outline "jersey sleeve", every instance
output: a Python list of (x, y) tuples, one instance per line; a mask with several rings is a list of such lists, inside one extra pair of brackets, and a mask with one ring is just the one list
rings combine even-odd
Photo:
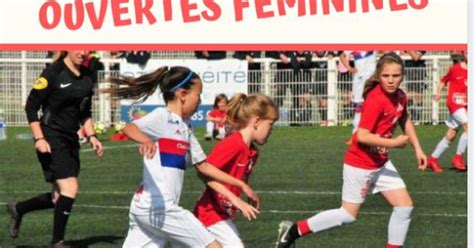
[(367, 97), (367, 98), (364, 103), (363, 106), (361, 114), (361, 119), (359, 124), (359, 128), (361, 128), (366, 129), (370, 131), (374, 129), (378, 120), (380, 115), (381, 115), (382, 111), (380, 104), (375, 100), (377, 99), (373, 96), (371, 97)]
[(91, 91), (88, 97), (84, 98), (80, 105), (80, 120), (82, 124), (88, 119), (92, 117), (91, 106), (92, 108), (92, 98), (94, 93), (95, 92)]
[(446, 84), (451, 80), (453, 68), (450, 68), (447, 74), (444, 76), (443, 77), (441, 80), (442, 83)]
[(216, 117), (216, 113), (215, 109), (213, 109), (208, 112), (208, 116), (211, 117), (215, 118)]
[(35, 81), (26, 101), (25, 110), (27, 117), (28, 122), (31, 123), (39, 120), (38, 115), (38, 111), (45, 102), (48, 97), (51, 93), (53, 91), (55, 82), (54, 78), (54, 74), (52, 71), (51, 66), (46, 68)]
[(133, 121), (133, 122), (140, 130), (141, 131), (150, 137), (150, 138), (155, 141), (159, 139), (158, 138), (163, 136), (163, 124), (166, 120), (162, 117), (161, 112), (158, 108), (137, 120)]
[(225, 140), (224, 138), (224, 140), (217, 144), (211, 152), (208, 157), (207, 162), (212, 165), (220, 169), (221, 169), (226, 165), (235, 160), (239, 155), (241, 151), (241, 148), (231, 142), (226, 142), (231, 140)]
[(206, 160), (206, 155), (203, 150), (201, 146), (195, 137), (193, 133), (191, 133), (190, 138), (190, 145), (191, 157), (191, 161), (193, 165), (197, 164), (205, 160)]

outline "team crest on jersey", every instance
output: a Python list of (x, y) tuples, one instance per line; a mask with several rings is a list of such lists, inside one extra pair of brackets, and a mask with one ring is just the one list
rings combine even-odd
[(33, 88), (37, 90), (41, 90), (45, 89), (48, 85), (48, 80), (44, 77), (38, 77), (40, 78), (36, 79), (33, 85)]

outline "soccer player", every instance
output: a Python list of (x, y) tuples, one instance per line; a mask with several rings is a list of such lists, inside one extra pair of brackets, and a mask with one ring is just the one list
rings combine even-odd
[[(342, 204), (340, 208), (324, 211), (312, 217), (293, 223), (289, 221), (283, 221), (280, 225), (277, 243), (277, 248), (290, 247), (297, 238), (311, 233), (315, 233), (355, 221), (367, 193), (380, 193), (393, 208), (392, 214), (388, 226), (388, 237), (387, 248), (403, 247), (410, 223), (413, 203), (404, 183), (393, 164), (388, 158), (388, 152), (390, 148), (402, 148), (409, 142), (413, 145), (418, 163), (418, 168), (424, 170), (426, 166), (426, 157), (419, 143), (414, 126), (407, 112), (407, 98), (404, 92), (399, 88), (404, 76), (403, 60), (394, 53), (389, 53), (382, 56), (377, 64), (375, 73), (367, 82), (364, 88), (365, 103), (361, 113), (361, 121), (357, 131), (352, 138), (352, 144), (347, 151), (344, 159), (342, 197)], [(398, 123), (405, 134), (392, 138), (395, 128)]]
[(467, 93), (468, 74), (467, 67), (467, 58), (465, 52), (451, 54), (454, 62), (454, 63), (446, 75), (442, 79), (435, 98), (438, 103), (441, 97), (441, 92), (448, 83), (448, 93), (446, 103), (450, 114), (446, 122), (448, 130), (442, 140), (438, 144), (428, 160), (428, 167), (432, 169), (435, 173), (440, 173), (444, 171), (438, 162), (438, 159), (444, 152), (455, 138), (457, 134), (457, 129), (462, 126), (464, 131), (459, 139), (456, 154), (451, 162), (454, 168), (460, 171), (466, 171), (467, 169), (464, 163), (463, 156), (467, 147), (467, 133), (468, 127), (467, 106), (468, 102)]
[[(8, 204), (7, 209), (11, 217), (9, 233), (12, 238), (18, 237), (21, 220), (24, 216), (31, 211), (54, 208), (53, 234), (50, 247), (71, 247), (64, 243), (65, 230), (79, 188), (78, 177), (80, 168), (79, 151), (80, 147), (77, 132), (82, 124), (86, 136), (98, 156), (102, 156), (103, 152), (102, 145), (94, 133), (91, 111), (91, 102), (94, 84), (90, 71), (81, 65), (83, 60), (84, 51), (67, 51), (61, 58), (48, 66), (34, 83), (33, 88), (29, 94), (25, 108), (28, 120), (34, 136), (34, 142), (38, 159), (41, 164), (45, 180), (52, 184), (52, 192), (42, 194), (27, 200)], [(38, 119), (38, 111), (41, 107), (42, 116)]]
[(205, 139), (210, 141), (213, 137), (215, 132), (217, 132), (216, 139), (220, 140), (224, 138), (226, 134), (225, 126), (226, 110), (226, 106), (228, 102), (227, 96), (224, 94), (220, 94), (216, 96), (214, 103), (213, 108), (207, 115), (206, 120), (207, 120), (206, 127), (206, 132)]
[[(269, 98), (262, 94), (256, 93), (248, 96), (244, 94), (237, 94), (230, 101), (228, 107), (228, 123), (232, 126), (233, 132), (214, 147), (208, 158), (207, 162), (234, 177), (247, 183), (252, 172), (258, 158), (258, 151), (256, 145), (264, 145), (271, 133), (272, 127), (274, 123), (278, 118), (278, 106)], [(213, 181), (208, 181), (208, 186), (203, 194), (195, 206), (194, 213), (197, 217), (207, 228), (223, 247), (233, 248), (244, 247), (243, 243), (239, 237), (239, 233), (232, 220), (237, 214), (237, 208), (232, 205), (234, 198), (239, 198), (242, 191), (240, 188), (226, 184), (225, 185), (217, 184)], [(220, 187), (225, 187), (233, 193), (230, 198), (215, 191)], [(254, 207), (259, 208), (259, 203), (254, 201)]]
[[(103, 90), (102, 93), (112, 93), (120, 98), (145, 99), (154, 93), (158, 87), (161, 91), (166, 107), (156, 109), (145, 116), (125, 126), (124, 133), (136, 142), (140, 143), (139, 150), (143, 157), (143, 180), (134, 195), (131, 203), (129, 229), (123, 247), (163, 247), (169, 242), (174, 247), (222, 247), (190, 211), (183, 209), (179, 204), (184, 177), (184, 173), (187, 167), (194, 165), (199, 172), (207, 178), (232, 185), (240, 188), (252, 199), (258, 198), (247, 184), (230, 176), (205, 162), (206, 156), (187, 123), (198, 107), (203, 86), (201, 79), (197, 74), (188, 68), (176, 66), (174, 67), (162, 67), (148, 74), (135, 78), (126, 77), (122, 78), (111, 78), (110, 83), (118, 87)], [(232, 204), (241, 210), (246, 217), (254, 219), (259, 210), (235, 197)], [(225, 195), (229, 195), (229, 190), (221, 192)]]
[[(346, 51), (340, 55), (340, 61), (344, 66), (347, 70), (353, 74), (352, 95), (352, 101), (355, 105), (354, 111), (353, 126), (352, 134), (356, 133), (360, 120), (360, 114), (364, 100), (362, 96), (365, 82), (374, 72), (376, 63), (376, 56), (374, 51)], [(352, 56), (354, 60), (354, 67), (350, 66), (349, 59)], [(345, 144), (350, 144), (350, 138)]]

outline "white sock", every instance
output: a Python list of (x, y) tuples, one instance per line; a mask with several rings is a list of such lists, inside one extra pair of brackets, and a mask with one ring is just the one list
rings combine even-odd
[(463, 133), (460, 138), (458, 142), (457, 150), (457, 154), (461, 155), (464, 154), (467, 148), (467, 144), (468, 140), (466, 132), (463, 132)]
[(353, 128), (352, 133), (355, 133), (357, 131), (360, 120), (361, 113), (360, 112), (356, 112), (354, 115), (353, 124)]
[(402, 207), (394, 207), (393, 210), (388, 227), (388, 243), (392, 245), (396, 245), (403, 246), (409, 227), (411, 219), (410, 217), (413, 207), (411, 206), (404, 206)]
[(438, 159), (444, 152), (449, 146), (450, 145), (450, 141), (445, 137), (443, 137), (443, 138), (437, 145), (431, 156), (434, 158)]
[(341, 208), (324, 211), (306, 220), (311, 231), (314, 233), (329, 229), (335, 227), (342, 226), (343, 224), (347, 224), (355, 221), (356, 219), (342, 207)]
[(206, 124), (206, 135), (212, 136), (214, 128), (214, 124), (215, 126), (214, 122), (210, 121), (209, 120)]
[(225, 127), (223, 126), (224, 127), (220, 127), (218, 130), (219, 135), (223, 137), (225, 137), (226, 132), (225, 131)]

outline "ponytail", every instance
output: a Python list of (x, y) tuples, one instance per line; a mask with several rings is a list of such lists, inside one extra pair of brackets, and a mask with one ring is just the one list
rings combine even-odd
[(100, 90), (101, 93), (109, 93), (122, 99), (131, 99), (143, 102), (157, 90), (158, 86), (162, 92), (165, 103), (174, 99), (175, 93), (177, 90), (182, 88), (187, 90), (191, 88), (193, 84), (200, 80), (199, 76), (188, 68), (179, 66), (173, 67), (164, 66), (150, 73), (142, 75), (137, 78), (126, 76), (112, 77), (107, 80), (114, 87)]
[(267, 96), (259, 93), (252, 94), (248, 96), (242, 93), (236, 93), (230, 100), (227, 106), (227, 114), (226, 123), (234, 130), (239, 130), (247, 126), (251, 118), (256, 116), (262, 119), (277, 120), (279, 116), (278, 106)]

